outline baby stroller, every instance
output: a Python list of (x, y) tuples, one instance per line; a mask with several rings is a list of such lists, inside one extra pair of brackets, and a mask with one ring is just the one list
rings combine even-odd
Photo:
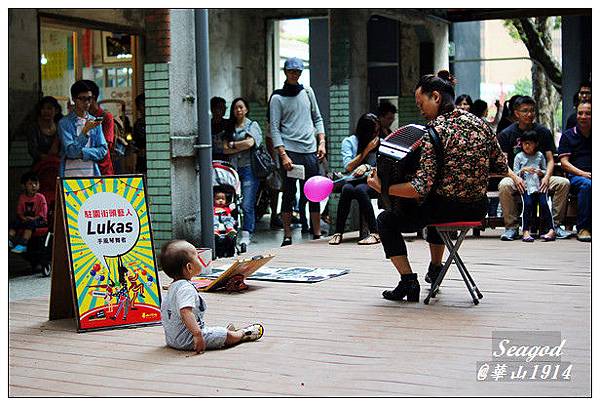
[[(237, 171), (234, 168), (230, 163), (216, 160), (212, 162), (213, 174), (212, 180), (213, 190), (213, 194), (219, 192), (225, 193), (227, 201), (231, 210), (231, 215), (236, 221), (236, 233), (242, 220), (242, 214), (239, 209), (240, 203), (241, 185)], [(233, 237), (225, 236), (225, 238), (219, 238), (215, 235), (215, 254), (217, 258), (224, 257), (231, 257), (237, 254), (246, 253), (246, 243), (237, 244), (237, 234)]]

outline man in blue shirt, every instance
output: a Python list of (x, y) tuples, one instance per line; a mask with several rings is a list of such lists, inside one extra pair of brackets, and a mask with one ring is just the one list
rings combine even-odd
[(514, 104), (514, 109), (517, 121), (506, 128), (499, 134), (498, 140), (502, 150), (508, 158), (509, 175), (502, 179), (498, 186), (499, 196), (504, 220), (505, 232), (500, 239), (504, 241), (512, 241), (518, 237), (519, 217), (521, 202), (521, 195), (525, 190), (524, 181), (512, 171), (515, 155), (521, 151), (521, 143), (520, 138), (523, 133), (531, 130), (536, 132), (539, 140), (539, 149), (544, 155), (546, 159), (547, 170), (545, 175), (540, 181), (540, 193), (548, 192), (552, 197), (552, 213), (554, 230), (557, 238), (568, 238), (571, 234), (560, 227), (565, 212), (570, 183), (568, 179), (557, 176), (553, 176), (554, 160), (553, 156), (556, 151), (553, 136), (549, 129), (535, 122), (536, 114), (536, 103), (530, 96), (524, 96), (517, 99)]
[(58, 128), (61, 144), (61, 158), (60, 177), (78, 177), (101, 176), (98, 164), (107, 154), (108, 147), (101, 126), (103, 120), (101, 116), (97, 118), (88, 113), (94, 97), (91, 89), (85, 81), (81, 80), (75, 82), (71, 87), (70, 91), (74, 104), (74, 110), (59, 121)]
[(581, 101), (577, 107), (577, 125), (565, 131), (560, 140), (558, 152), (563, 171), (566, 172), (570, 180), (572, 190), (577, 194), (577, 222), (578, 240), (586, 242), (591, 242), (592, 218), (591, 208), (592, 192), (592, 160), (591, 105), (591, 101)]

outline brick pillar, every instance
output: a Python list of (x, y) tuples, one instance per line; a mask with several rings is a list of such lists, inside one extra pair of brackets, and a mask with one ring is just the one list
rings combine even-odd
[(147, 138), (147, 184), (149, 199), (149, 203), (155, 249), (158, 251), (164, 243), (172, 238), (171, 190), (170, 127), (169, 61), (170, 57), (170, 18), (168, 9), (146, 10), (145, 18), (146, 28), (144, 78), (146, 130)]
[(170, 61), (170, 14), (168, 9), (148, 9), (145, 13), (145, 61), (148, 63), (164, 63)]

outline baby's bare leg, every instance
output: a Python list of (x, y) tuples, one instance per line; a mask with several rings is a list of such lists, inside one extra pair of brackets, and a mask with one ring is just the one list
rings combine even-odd
[(240, 342), (243, 336), (243, 334), (242, 330), (237, 330), (233, 331), (229, 330), (227, 332), (227, 337), (225, 342), (225, 346), (231, 346), (236, 344)]

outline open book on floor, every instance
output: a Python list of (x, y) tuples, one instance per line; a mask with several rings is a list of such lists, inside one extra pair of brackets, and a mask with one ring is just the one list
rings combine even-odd
[[(192, 282), (198, 291), (213, 291), (221, 289), (225, 289), (229, 291), (239, 291), (247, 288), (243, 282), (248, 277), (272, 259), (275, 255), (268, 254), (266, 255), (259, 255), (249, 258), (236, 259), (229, 267), (229, 268), (215, 279), (211, 278), (206, 278), (201, 276), (192, 278)], [(168, 285), (163, 288), (168, 289)]]

